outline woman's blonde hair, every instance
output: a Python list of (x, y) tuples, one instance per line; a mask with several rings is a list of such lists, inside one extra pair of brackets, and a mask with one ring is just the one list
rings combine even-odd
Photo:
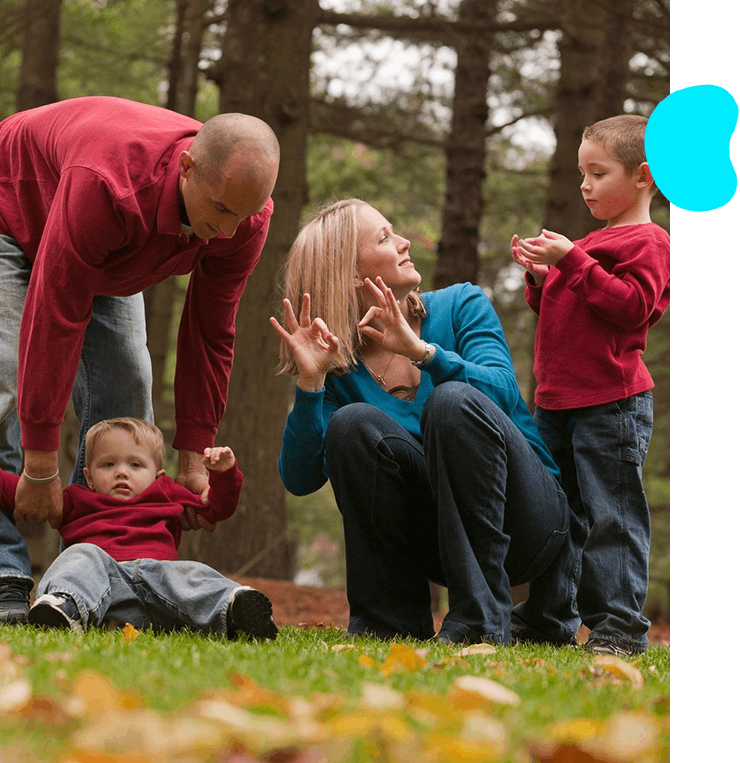
[[(314, 217), (300, 231), (290, 250), (283, 271), (283, 291), (298, 318), (304, 292), (311, 295), (311, 318), (321, 317), (340, 343), (336, 362), (330, 373), (345, 374), (358, 363), (361, 355), (362, 335), (358, 328), (362, 313), (361, 290), (356, 287), (359, 253), (359, 209), (368, 203), (356, 198), (348, 198), (320, 208)], [(286, 343), (282, 341), (280, 353), (281, 363), (278, 372), (296, 375), (298, 371)], [(413, 291), (406, 297), (412, 315), (423, 317), (426, 311), (420, 296)]]
[(86, 435), (85, 444), (85, 460), (87, 465), (91, 462), (97, 441), (102, 434), (118, 429), (127, 432), (138, 446), (149, 449), (158, 471), (162, 468), (165, 452), (164, 438), (160, 429), (153, 424), (139, 419), (128, 417), (121, 417), (103, 420), (90, 427)]

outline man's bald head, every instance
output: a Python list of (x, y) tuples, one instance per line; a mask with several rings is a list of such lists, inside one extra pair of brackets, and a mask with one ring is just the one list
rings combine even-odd
[(228, 167), (235, 167), (244, 180), (255, 189), (262, 189), (260, 194), (265, 204), (272, 193), (277, 176), (280, 157), (280, 150), (277, 138), (267, 123), (256, 117), (238, 113), (225, 113), (217, 115), (205, 122), (194, 138), (190, 151), (195, 167), (195, 172), (201, 181), (216, 187)]

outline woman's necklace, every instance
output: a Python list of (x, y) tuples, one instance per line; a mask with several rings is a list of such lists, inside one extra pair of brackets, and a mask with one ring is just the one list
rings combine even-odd
[(386, 384), (385, 377), (387, 374), (391, 364), (396, 356), (395, 354), (391, 354), (391, 356), (385, 369), (382, 374), (376, 373), (366, 362), (365, 365), (366, 367), (375, 378), (381, 386), (385, 387)]

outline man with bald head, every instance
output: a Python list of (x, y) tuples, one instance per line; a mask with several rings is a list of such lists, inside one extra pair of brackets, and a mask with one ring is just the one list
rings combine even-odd
[[(0, 122), (0, 468), (19, 474), (15, 515), (60, 525), (63, 489), (58, 472), (59, 429), (70, 397), (81, 424), (78, 457), (72, 481), (83, 483), (84, 437), (89, 426), (108, 417), (131, 416), (152, 421), (151, 366), (147, 349), (142, 290), (171, 276), (192, 273), (180, 323), (174, 386), (176, 429), (173, 446), (179, 450), (179, 482), (205, 498), (207, 479), (199, 454), (212, 445), (225, 407), (232, 362), (236, 311), (248, 277), (258, 261), (268, 231), (280, 150), (274, 133), (261, 119), (241, 114), (221, 114), (203, 124), (175, 112), (118, 98), (84, 96), (18, 113)], [(25, 622), (32, 579), (28, 550), (12, 519), (0, 511), (0, 623)], [(210, 528), (192, 513), (189, 524)]]

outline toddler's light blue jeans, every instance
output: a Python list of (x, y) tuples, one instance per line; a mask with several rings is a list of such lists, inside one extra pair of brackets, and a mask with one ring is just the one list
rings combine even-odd
[(139, 629), (149, 627), (157, 630), (172, 631), (186, 628), (208, 633), (225, 634), (227, 629), (227, 611), (232, 592), (241, 586), (208, 566), (194, 561), (163, 561), (148, 559), (118, 562), (97, 546), (85, 543), (69, 546), (53, 562), (39, 583), (38, 594), (66, 594), (74, 600), (80, 614), (83, 628), (111, 623), (118, 624), (130, 623)]

